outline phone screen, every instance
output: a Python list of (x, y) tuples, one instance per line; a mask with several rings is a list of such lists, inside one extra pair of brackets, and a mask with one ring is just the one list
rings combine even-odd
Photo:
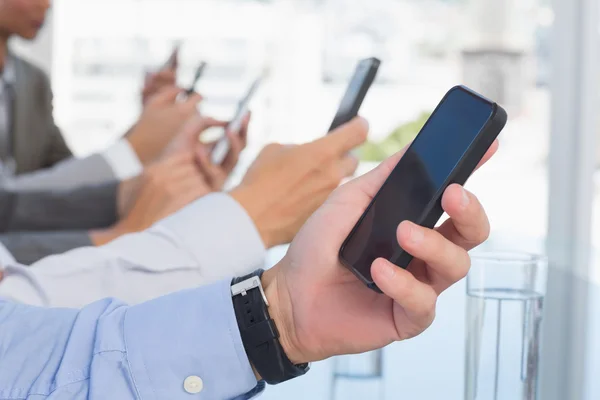
[(396, 263), (402, 250), (398, 244), (396, 234), (398, 226), (404, 220), (415, 222), (420, 220), (438, 194), (469, 147), (494, 113), (493, 105), (461, 88), (452, 89), (438, 106), (421, 131), (384, 184), (350, 237), (346, 241), (341, 253), (342, 260), (359, 271), (365, 277), (371, 280), (370, 268), (373, 261), (381, 257)]

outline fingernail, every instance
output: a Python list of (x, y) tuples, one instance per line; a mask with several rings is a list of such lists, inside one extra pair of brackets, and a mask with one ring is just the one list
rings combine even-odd
[(410, 239), (414, 244), (418, 244), (422, 241), (424, 237), (424, 233), (422, 229), (411, 223), (407, 226), (409, 226), (410, 232)]
[(380, 260), (378, 261), (381, 274), (387, 279), (391, 279), (395, 276), (397, 267), (394, 266), (390, 263), (384, 260)]
[(462, 191), (461, 205), (464, 209), (465, 208), (469, 205), (470, 201), (470, 199), (467, 192), (463, 186)]

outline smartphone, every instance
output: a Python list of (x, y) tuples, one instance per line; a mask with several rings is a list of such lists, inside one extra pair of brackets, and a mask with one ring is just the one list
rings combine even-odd
[(345, 94), (342, 99), (341, 103), (329, 129), (329, 132), (348, 122), (358, 115), (358, 112), (369, 89), (374, 81), (381, 63), (379, 59), (373, 57), (359, 61), (352, 78), (351, 79)]
[(197, 68), (195, 72), (193, 80), (191, 84), (187, 90), (186, 89), (186, 93), (188, 96), (190, 95), (195, 91), (195, 87), (197, 83), (202, 76), (205, 69), (207, 65), (207, 63), (203, 61), (200, 64)]
[[(233, 118), (226, 127), (227, 130), (236, 132), (240, 130), (244, 119), (249, 110), (249, 106), (252, 99), (256, 93), (265, 75), (262, 75), (252, 83), (248, 91), (244, 97), (239, 103)], [(229, 151), (229, 143), (226, 136), (223, 136), (216, 144), (211, 154), (211, 159), (214, 164), (221, 164)]]
[(339, 252), (339, 258), (342, 264), (353, 272), (362, 282), (375, 291), (380, 291), (374, 283), (370, 272), (373, 261), (378, 258), (384, 258), (402, 268), (407, 268), (413, 257), (399, 246), (396, 234), (398, 226), (402, 221), (407, 220), (428, 228), (433, 228), (443, 214), (441, 199), (446, 188), (453, 183), (464, 184), (506, 124), (507, 114), (503, 108), (464, 86), (456, 86), (447, 92), (432, 114), (343, 243)]

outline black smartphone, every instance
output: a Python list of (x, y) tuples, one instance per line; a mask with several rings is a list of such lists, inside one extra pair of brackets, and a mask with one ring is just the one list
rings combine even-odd
[(433, 228), (443, 213), (441, 198), (447, 187), (452, 183), (464, 184), (506, 124), (507, 116), (504, 108), (463, 86), (457, 86), (448, 91), (372, 201), (340, 248), (339, 257), (342, 264), (348, 268), (372, 290), (380, 291), (374, 283), (370, 272), (373, 261), (378, 258), (383, 258), (405, 269), (413, 258), (398, 245), (396, 231), (402, 221), (407, 220), (428, 228)]
[(202, 76), (205, 69), (207, 65), (208, 64), (204, 61), (200, 63), (195, 72), (193, 80), (191, 84), (186, 91), (187, 96), (191, 94), (195, 91), (195, 87), (197, 83)]
[(369, 89), (374, 81), (381, 62), (379, 59), (373, 57), (359, 61), (357, 66), (331, 125), (328, 132), (329, 132), (348, 122), (358, 115), (358, 112)]

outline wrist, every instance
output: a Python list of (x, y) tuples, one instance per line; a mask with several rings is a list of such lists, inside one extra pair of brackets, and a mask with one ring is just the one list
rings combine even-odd
[(140, 131), (142, 128), (137, 125), (132, 128), (130, 134), (126, 138), (134, 152), (135, 152), (142, 165), (147, 165), (154, 160), (156, 151), (150, 148), (150, 147), (146, 140), (141, 136)]
[(274, 321), (280, 336), (279, 341), (286, 355), (291, 362), (296, 365), (308, 362), (305, 358), (297, 345), (296, 334), (294, 327), (292, 314), (291, 301), (287, 294), (279, 290), (278, 279), (278, 271), (281, 267), (277, 264), (276, 266), (264, 272), (261, 279), (261, 283), (269, 304), (268, 310), (271, 318)]
[(114, 226), (106, 229), (93, 230), (89, 232), (89, 236), (91, 241), (94, 246), (100, 246), (104, 245), (121, 236), (127, 233), (119, 224)]
[(137, 177), (129, 179), (120, 183), (118, 188), (117, 195), (117, 211), (119, 218), (123, 218), (128, 214), (132, 207), (134, 203), (138, 193), (141, 186), (141, 176), (137, 176)]
[(267, 218), (265, 218), (265, 213), (261, 208), (260, 202), (256, 200), (256, 196), (252, 192), (246, 188), (241, 188), (239, 187), (232, 190), (229, 195), (241, 205), (252, 220), (257, 230), (266, 249), (271, 248), (279, 244), (276, 239), (276, 233), (269, 223)]

